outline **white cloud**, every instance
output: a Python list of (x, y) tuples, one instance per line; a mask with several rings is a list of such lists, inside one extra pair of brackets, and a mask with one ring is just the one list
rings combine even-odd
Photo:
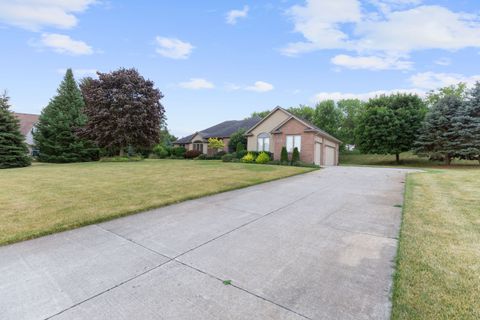
[(450, 50), (457, 50), (469, 47), (480, 48), (480, 15), (455, 12), (438, 5), (422, 5), (422, 0), (368, 0), (378, 9), (368, 12), (360, 0), (339, 0), (335, 1), (307, 0), (304, 5), (294, 5), (287, 12), (294, 24), (294, 31), (303, 35), (303, 41), (289, 43), (282, 49), (282, 53), (289, 56), (294, 56), (302, 53), (326, 49), (341, 49), (357, 53), (358, 57), (351, 56), (347, 59), (345, 54), (331, 60), (342, 63), (347, 67), (357, 68), (378, 70), (383, 69), (408, 69), (412, 64), (408, 59), (411, 53), (415, 51), (433, 49)]
[(295, 55), (306, 52), (322, 49), (344, 48), (348, 47), (348, 35), (341, 30), (341, 25), (347, 23), (353, 23), (361, 21), (361, 12), (360, 3), (356, 0), (338, 0), (334, 1), (312, 0), (307, 0), (305, 6), (296, 5), (290, 8), (287, 12), (294, 24), (294, 31), (302, 34), (306, 41), (290, 43), (281, 51), (286, 55)]
[(255, 85), (245, 87), (245, 90), (259, 92), (266, 92), (270, 91), (274, 89), (274, 87), (272, 84), (262, 81), (257, 81), (253, 84)]
[(410, 81), (413, 86), (424, 89), (435, 89), (448, 86), (457, 84), (463, 82), (470, 86), (474, 84), (476, 81), (480, 81), (480, 75), (466, 76), (461, 74), (451, 73), (444, 73), (426, 72), (418, 73), (410, 77)]
[(64, 54), (77, 55), (89, 55), (93, 53), (92, 47), (87, 44), (83, 41), (75, 40), (66, 35), (58, 34), (45, 33), (41, 35), (40, 43), (34, 44), (36, 46), (45, 47), (49, 48), (58, 53)]
[[(96, 77), (97, 75), (97, 71), (99, 70), (93, 69), (73, 69), (72, 71), (76, 77), (82, 77), (91, 76)], [(57, 69), (57, 73), (62, 74), (62, 75), (66, 73), (67, 69), (65, 68), (61, 68), (63, 69)]]
[(417, 89), (395, 89), (391, 90), (383, 90), (373, 91), (362, 93), (354, 93), (332, 92), (321, 92), (316, 94), (312, 100), (314, 102), (326, 100), (334, 100), (336, 101), (344, 99), (357, 99), (361, 100), (366, 101), (371, 98), (382, 95), (386, 95), (398, 93), (416, 94), (423, 97), (425, 95), (425, 91)]
[(249, 8), (248, 6), (243, 6), (245, 7), (241, 10), (233, 10), (229, 11), (226, 15), (226, 23), (233, 25), (236, 24), (238, 19), (242, 18), (246, 18), (248, 14)]
[(191, 43), (185, 42), (175, 38), (170, 38), (157, 36), (155, 40), (157, 45), (156, 52), (162, 56), (174, 59), (187, 59), (195, 47)]
[(436, 64), (444, 66), (447, 66), (451, 64), (451, 59), (444, 57), (442, 58), (440, 58), (434, 61), (435, 63)]
[(357, 43), (359, 50), (380, 50), (388, 52), (401, 52), (406, 53), (417, 50), (434, 49), (455, 50), (467, 47), (480, 47), (480, 25), (477, 17), (460, 13), (456, 13), (440, 6), (420, 6), (404, 11), (395, 11), (387, 15), (386, 19), (382, 21), (364, 21), (356, 26), (356, 35), (361, 38)]
[(31, 30), (39, 30), (43, 27), (53, 27), (66, 29), (74, 27), (79, 22), (75, 14), (83, 12), (97, 0), (71, 0), (67, 1), (63, 0), (2, 0), (0, 3), (0, 19), (3, 23)]
[(353, 56), (341, 54), (336, 56), (331, 59), (331, 62), (336, 65), (346, 68), (353, 69), (385, 70), (391, 69), (396, 70), (404, 70), (411, 69), (412, 65), (412, 62), (391, 56), (382, 57), (374, 56)]
[(215, 87), (213, 83), (201, 78), (191, 78), (189, 81), (180, 83), (179, 86), (186, 89), (191, 89), (195, 90), (204, 89), (211, 89)]

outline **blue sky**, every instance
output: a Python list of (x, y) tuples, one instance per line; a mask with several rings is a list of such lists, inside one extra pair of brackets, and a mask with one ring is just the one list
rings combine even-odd
[(66, 68), (72, 68), (77, 78), (92, 75), (95, 71), (106, 72), (122, 67), (135, 67), (144, 76), (152, 80), (165, 96), (162, 102), (166, 109), (169, 127), (174, 134), (182, 136), (225, 120), (244, 118), (254, 111), (269, 109), (277, 105), (288, 107), (300, 104), (313, 104), (318, 100), (356, 97), (366, 99), (380, 92), (403, 91), (422, 94), (431, 89), (463, 81), (470, 83), (480, 79), (480, 5), (479, 1), (413, 0), (221, 1), (188, 1), (0, 0), (0, 32), (2, 43), (0, 54), (0, 89), (8, 90), (15, 112), (39, 113), (55, 92)]

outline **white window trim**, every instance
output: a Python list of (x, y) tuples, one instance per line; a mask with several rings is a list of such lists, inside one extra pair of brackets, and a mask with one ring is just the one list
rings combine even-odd
[[(268, 136), (261, 137), (257, 136), (257, 151), (265, 151), (269, 152), (270, 150), (270, 137)], [(267, 141), (268, 148), (265, 148), (265, 142)], [(260, 150), (260, 141), (262, 141), (261, 146), (262, 144), (262, 148)]]
[[(287, 149), (287, 152), (292, 153), (295, 147), (297, 147), (299, 152), (301, 152), (301, 141), (302, 136), (300, 135), (286, 135), (285, 145)], [(291, 146), (289, 146), (289, 138), (291, 138)], [(295, 140), (296, 142), (296, 138), (298, 138), (298, 145), (296, 145)]]

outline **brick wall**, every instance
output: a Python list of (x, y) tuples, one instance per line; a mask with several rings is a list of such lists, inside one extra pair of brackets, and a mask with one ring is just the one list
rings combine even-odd
[(305, 125), (294, 119), (291, 119), (280, 128), (281, 133), (273, 134), (274, 152), (274, 160), (280, 160), (281, 151), (282, 147), (286, 145), (286, 135), (301, 135), (301, 140), (300, 161), (308, 163), (314, 163), (314, 132), (303, 132), (306, 128)]

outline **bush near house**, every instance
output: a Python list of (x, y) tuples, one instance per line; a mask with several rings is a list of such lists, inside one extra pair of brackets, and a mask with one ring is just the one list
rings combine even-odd
[(221, 160), (224, 162), (232, 162), (233, 158), (234, 158), (232, 154), (226, 154), (222, 156)]
[(265, 152), (261, 152), (255, 160), (256, 163), (259, 164), (265, 164), (269, 162), (271, 160), (269, 155)]
[(291, 162), (291, 165), (295, 165), (299, 163), (300, 161), (300, 156), (299, 151), (297, 147), (296, 146), (293, 150)]
[(287, 164), (289, 163), (288, 154), (286, 147), (284, 147), (286, 146), (282, 147), (281, 154), (280, 164)]
[(196, 158), (200, 155), (203, 154), (198, 150), (189, 150), (185, 152), (184, 157), (187, 159), (192, 159)]
[(182, 158), (185, 156), (186, 150), (184, 147), (173, 147), (171, 150), (171, 155), (175, 157)]
[(155, 146), (152, 151), (155, 156), (161, 159), (163, 159), (169, 156), (170, 153), (169, 152), (165, 146), (159, 144)]
[(242, 159), (242, 162), (247, 163), (253, 163), (255, 160), (255, 156), (252, 152), (248, 152)]

